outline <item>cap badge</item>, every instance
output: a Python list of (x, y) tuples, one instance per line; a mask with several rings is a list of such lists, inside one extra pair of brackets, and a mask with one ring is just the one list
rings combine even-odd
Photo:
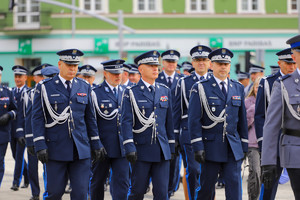
[(200, 51), (202, 51), (202, 46), (199, 46), (198, 49)]
[(75, 48), (72, 52), (72, 54), (76, 54), (75, 55), (77, 54), (77, 50)]
[(226, 49), (222, 49), (222, 54), (225, 54), (226, 53)]
[(170, 54), (174, 54), (174, 51), (172, 50), (171, 49)]
[(155, 57), (157, 55), (157, 51), (154, 51), (153, 54)]

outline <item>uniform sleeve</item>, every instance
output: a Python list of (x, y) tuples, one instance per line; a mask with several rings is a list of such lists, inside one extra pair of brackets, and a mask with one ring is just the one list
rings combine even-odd
[(244, 95), (243, 88), (244, 87), (240, 86), (240, 90), (241, 98), (242, 101), (241, 106), (239, 110), (239, 118), (237, 126), (237, 130), (240, 136), (243, 150), (243, 152), (248, 152), (248, 131), (247, 120), (245, 104), (245, 99)]
[(123, 136), (123, 143), (125, 150), (125, 154), (131, 153), (132, 152), (136, 152), (136, 148), (134, 144), (133, 135), (132, 128), (133, 130), (133, 120), (134, 116), (133, 116), (131, 103), (129, 95), (129, 89), (126, 89), (124, 92), (122, 105), (121, 108), (121, 132)]
[(181, 94), (182, 96), (181, 87), (181, 81), (184, 81), (181, 79), (178, 80), (175, 92), (175, 102), (172, 102), (172, 103), (174, 106), (173, 114), (174, 130), (175, 140), (179, 140), (180, 127), (181, 113)]
[(23, 137), (25, 137), (24, 129), (25, 123), (25, 119), (24, 112), (25, 114), (24, 105), (25, 101), (24, 100), (24, 96), (26, 92), (25, 87), (24, 90), (21, 95), (20, 102), (18, 105), (20, 105), (20, 107), (18, 107), (17, 112), (17, 121), (16, 134), (16, 138)]
[(9, 110), (8, 114), (9, 113), (11, 117), (11, 119), (16, 119), (17, 115), (17, 105), (12, 91), (9, 91), (9, 97), (10, 101)]
[(283, 104), (282, 99), (282, 94), (280, 82), (276, 81), (275, 82), (272, 91), (271, 96), (271, 100), (267, 110), (267, 113), (264, 128), (263, 126), (264, 139), (262, 143), (262, 161), (261, 165), (276, 165), (277, 159), (277, 154), (278, 138), (280, 133), (280, 129), (282, 124), (282, 108)]
[(33, 136), (33, 143), (34, 141), (35, 151), (37, 152), (44, 149), (47, 149), (47, 146), (45, 140), (45, 119), (43, 109), (47, 109), (45, 108), (43, 108), (42, 103), (43, 103), (41, 99), (41, 84), (38, 84), (35, 91), (33, 104), (32, 107), (32, 119), (31, 123)]
[(102, 143), (100, 141), (97, 124), (94, 107), (93, 106), (91, 95), (91, 86), (89, 86), (88, 93), (89, 102), (87, 105), (85, 112), (85, 121), (87, 128), (87, 133), (90, 141), (91, 147), (91, 149), (96, 150), (94, 149), (99, 149), (103, 147)]
[(254, 118), (255, 124), (255, 131), (260, 151), (262, 147), (263, 135), (263, 128), (265, 120), (265, 104), (264, 83), (265, 79), (261, 79), (260, 83), (259, 84), (256, 100), (255, 109), (255, 114)]
[(32, 111), (32, 101), (33, 100), (29, 99), (28, 104), (26, 111), (25, 124), (25, 133), (26, 145), (29, 146), (34, 146), (33, 141), (33, 136), (31, 123)]
[[(171, 91), (172, 90), (168, 89), (169, 105), (167, 112), (166, 123), (166, 131), (168, 138), (170, 149), (171, 153), (175, 153), (175, 140), (174, 129), (172, 111), (172, 100)], [(178, 141), (178, 138), (177, 139)]]
[(202, 115), (202, 104), (200, 101), (198, 88), (198, 84), (197, 83), (193, 85), (190, 95), (189, 105), (188, 114), (188, 126), (191, 136), (191, 141), (193, 148), (194, 152), (202, 150), (204, 150), (204, 146), (202, 138), (202, 121), (201, 123)]

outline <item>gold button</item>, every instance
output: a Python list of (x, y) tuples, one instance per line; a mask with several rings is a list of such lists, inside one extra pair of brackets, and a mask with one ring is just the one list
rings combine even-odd
[(70, 104), (72, 104), (72, 101), (70, 101)]

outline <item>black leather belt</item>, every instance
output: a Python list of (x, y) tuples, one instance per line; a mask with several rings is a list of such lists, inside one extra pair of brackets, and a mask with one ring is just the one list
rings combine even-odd
[(283, 131), (284, 132), (282, 133), (287, 135), (300, 137), (300, 130), (285, 129), (284, 127)]

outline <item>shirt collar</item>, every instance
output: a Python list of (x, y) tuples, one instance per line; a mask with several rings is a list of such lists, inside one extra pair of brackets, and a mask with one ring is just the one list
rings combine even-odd
[[(196, 77), (197, 75), (198, 80), (200, 80), (201, 75), (199, 75), (199, 74), (195, 72)], [(204, 79), (207, 79), (207, 73), (203, 75)]]
[[(221, 84), (219, 84), (223, 81), (219, 79), (215, 77), (214, 77), (218, 85), (221, 86)], [(227, 77), (224, 81), (226, 86), (228, 85), (228, 79)]]
[(115, 87), (118, 93), (118, 86), (114, 87), (111, 85), (105, 80), (106, 84), (108, 85), (112, 92)]
[(284, 76), (285, 74), (284, 75), (280, 69), (280, 72), (281, 76)]
[(164, 74), (167, 80), (168, 80), (168, 77), (171, 77), (171, 80), (173, 80), (175, 75), (175, 70), (171, 76), (170, 76), (165, 73), (165, 71), (163, 71)]
[[(149, 88), (151, 84), (149, 84), (149, 83), (145, 81), (141, 78), (141, 79), (146, 86), (148, 88)], [(155, 89), (155, 83), (154, 81), (153, 86)]]
[(128, 86), (129, 82), (129, 79), (122, 85), (127, 86)]
[[(60, 73), (58, 76), (61, 81), (64, 85), (66, 88), (67, 86), (66, 82), (65, 84), (66, 80), (65, 78), (64, 80), (64, 78), (60, 76)], [(70, 80), (72, 86), (73, 79)], [(71, 87), (71, 86), (70, 85), (70, 87)]]
[(19, 88), (16, 88), (20, 90), (18, 91), (22, 91), (22, 90), (25, 86), (25, 84)]
[(300, 75), (300, 69), (298, 67), (296, 68), (299, 75)]

